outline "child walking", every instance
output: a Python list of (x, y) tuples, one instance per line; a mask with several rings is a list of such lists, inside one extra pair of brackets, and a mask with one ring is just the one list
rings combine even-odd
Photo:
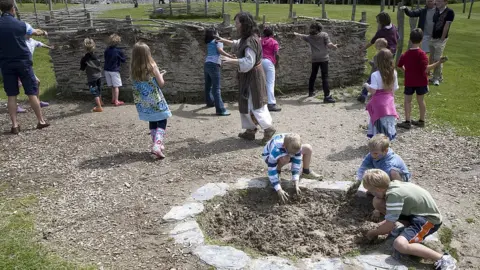
[[(375, 41), (375, 47), (377, 51), (377, 53), (382, 49), (384, 49), (388, 47), (388, 43), (386, 39), (382, 38), (380, 38)], [(378, 70), (378, 68), (375, 63), (376, 59), (376, 53), (373, 58), (369, 63), (371, 67), (371, 72), (369, 77), (368, 78), (367, 83), (371, 83), (371, 75)], [(367, 100), (368, 94), (368, 90), (364, 87), (363, 86), (361, 93), (361, 95), (356, 99), (362, 103), (363, 103)]]
[[(416, 28), (410, 32), (410, 40), (412, 44), (412, 47), (400, 57), (398, 67), (405, 71), (405, 86), (404, 95), (405, 121), (396, 125), (401, 128), (410, 129), (412, 124), (419, 127), (425, 127), (426, 106), (424, 97), (428, 92), (428, 71), (435, 68), (445, 62), (446, 58), (443, 57), (435, 63), (429, 65), (429, 60), (427, 55), (421, 48), (423, 36), (423, 32), (420, 28)], [(411, 103), (415, 92), (419, 108), (420, 119), (416, 121), (411, 120), (411, 109), (412, 111)]]
[(371, 84), (365, 83), (364, 85), (372, 95), (372, 97), (366, 108), (369, 113), (370, 118), (368, 126), (367, 136), (370, 138), (377, 134), (382, 133), (386, 135), (392, 141), (396, 135), (396, 131), (395, 127), (398, 116), (394, 102), (394, 91), (399, 89), (397, 77), (393, 62), (393, 56), (389, 49), (382, 49), (377, 53), (376, 63), (378, 70), (371, 75)]
[(108, 86), (112, 88), (112, 103), (116, 106), (120, 106), (124, 104), (124, 102), (119, 100), (119, 89), (122, 85), (122, 82), (120, 74), (120, 69), (121, 63), (125, 63), (126, 59), (121, 49), (117, 47), (121, 42), (121, 37), (116, 34), (113, 34), (109, 36), (108, 44), (109, 42), (109, 47), (105, 50), (104, 55), (105, 62), (104, 64), (105, 78)]
[(101, 97), (101, 83), (102, 71), (100, 62), (94, 53), (95, 47), (95, 43), (93, 39), (87, 38), (84, 41), (84, 47), (87, 52), (81, 60), (80, 64), (80, 68), (82, 71), (86, 71), (87, 76), (87, 80), (88, 86), (94, 98), (96, 105), (92, 111), (95, 112), (103, 112)]
[(137, 42), (132, 50), (131, 69), (131, 75), (134, 101), (140, 120), (149, 122), (149, 128), (153, 143), (151, 151), (157, 158), (165, 158), (164, 149), (164, 140), (166, 132), (167, 119), (172, 116), (171, 112), (160, 88), (164, 85), (163, 75), (166, 71), (159, 71), (158, 67), (151, 55), (150, 49), (144, 42)]
[(302, 39), (310, 44), (312, 55), (311, 57), (312, 61), (312, 69), (309, 81), (309, 97), (313, 97), (315, 94), (315, 89), (314, 87), (319, 68), (321, 69), (322, 84), (324, 95), (324, 103), (335, 103), (335, 101), (331, 95), (328, 82), (328, 63), (329, 59), (328, 48), (337, 49), (337, 45), (332, 43), (327, 33), (322, 31), (324, 27), (319, 23), (312, 23), (310, 27), (310, 31), (309, 35), (305, 35), (294, 32), (294, 35), (302, 38)]
[(371, 169), (366, 172), (363, 178), (363, 186), (370, 192), (377, 195), (383, 199), (373, 206), (381, 213), (385, 215), (385, 220), (379, 223), (376, 229), (368, 231), (366, 236), (370, 241), (381, 235), (386, 235), (393, 232), (396, 227), (395, 223), (400, 222), (405, 225), (404, 229), (394, 241), (393, 245), (394, 249), (402, 254), (416, 256), (433, 261), (436, 270), (450, 270), (457, 269), (456, 265), (457, 261), (449, 254), (442, 254), (435, 251), (426, 246), (421, 244), (426, 237), (438, 231), (442, 224), (442, 217), (436, 204), (430, 193), (421, 187), (412, 183), (397, 181), (391, 181), (387, 174), (383, 171), (378, 169)]

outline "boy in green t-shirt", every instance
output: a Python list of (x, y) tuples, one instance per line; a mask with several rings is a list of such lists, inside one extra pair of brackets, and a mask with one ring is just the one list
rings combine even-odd
[(399, 181), (390, 181), (388, 174), (379, 169), (371, 169), (366, 171), (363, 177), (363, 186), (377, 198), (384, 199), (374, 204), (375, 209), (385, 214), (385, 220), (380, 223), (377, 229), (368, 231), (367, 237), (370, 241), (380, 235), (385, 235), (390, 233), (395, 227), (395, 222), (399, 221), (405, 225), (405, 229), (401, 233), (395, 240), (393, 245), (396, 250), (403, 254), (412, 255), (435, 261), (436, 270), (456, 269), (456, 260), (451, 256), (447, 254), (441, 254), (421, 244), (425, 237), (437, 231), (440, 227), (442, 223), (442, 218), (435, 202), (429, 192), (419, 186), (412, 183)]

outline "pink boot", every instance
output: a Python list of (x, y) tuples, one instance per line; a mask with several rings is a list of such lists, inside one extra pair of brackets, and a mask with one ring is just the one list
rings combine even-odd
[(157, 128), (155, 134), (155, 139), (154, 143), (152, 147), (152, 153), (158, 157), (159, 158), (165, 158), (165, 156), (163, 152), (162, 152), (164, 149), (163, 141), (164, 141), (165, 134), (165, 130), (160, 128)]

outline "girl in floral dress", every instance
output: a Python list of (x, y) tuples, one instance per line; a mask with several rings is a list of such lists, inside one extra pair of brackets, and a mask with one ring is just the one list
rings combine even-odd
[(140, 120), (149, 122), (149, 128), (153, 143), (151, 151), (157, 158), (164, 158), (164, 140), (166, 132), (167, 120), (172, 115), (167, 103), (160, 88), (164, 85), (163, 75), (166, 71), (160, 71), (151, 54), (150, 48), (144, 42), (137, 42), (132, 50), (131, 71), (131, 75), (134, 101)]

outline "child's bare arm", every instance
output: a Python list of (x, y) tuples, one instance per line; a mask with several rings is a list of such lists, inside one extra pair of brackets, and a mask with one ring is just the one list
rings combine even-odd
[(368, 239), (371, 240), (380, 235), (385, 235), (391, 232), (395, 227), (395, 223), (390, 221), (384, 220), (386, 221), (384, 221), (380, 223), (378, 228), (373, 230), (368, 231), (366, 236), (367, 236)]
[(219, 36), (217, 36), (217, 40), (221, 41), (221, 42), (226, 44), (228, 45), (232, 45), (234, 42), (231, 40), (226, 39)]
[(236, 57), (232, 55), (228, 53), (227, 53), (222, 49), (224, 48), (218, 48), (217, 46), (217, 49), (218, 53), (219, 53), (224, 56), (232, 58), (234, 58)]
[(368, 91), (369, 93), (373, 95), (376, 91), (377, 89), (372, 88), (368, 83), (365, 83), (364, 86)]
[(45, 31), (40, 29), (33, 29), (32, 34), (32, 35), (39, 36), (46, 36), (49, 34)]
[(156, 65), (155, 65), (153, 70), (154, 74), (154, 75), (159, 86), (159, 87), (163, 87), (165, 82), (164, 81), (163, 76), (163, 72), (162, 74)]
[(448, 59), (448, 57), (440, 57), (442, 58), (438, 61), (432, 64), (427, 66), (426, 71), (428, 71), (434, 69), (438, 66), (447, 61)]
[(327, 46), (332, 49), (338, 49), (338, 45), (337, 44), (329, 43), (328, 42)]

